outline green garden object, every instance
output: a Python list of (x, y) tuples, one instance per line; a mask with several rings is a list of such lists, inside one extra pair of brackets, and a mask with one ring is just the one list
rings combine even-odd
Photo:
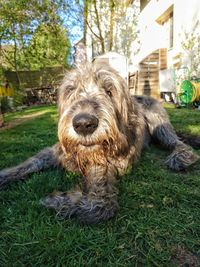
[(187, 105), (196, 101), (200, 98), (200, 79), (194, 81), (184, 80), (182, 83), (180, 87), (180, 90), (178, 94), (178, 100), (180, 104)]

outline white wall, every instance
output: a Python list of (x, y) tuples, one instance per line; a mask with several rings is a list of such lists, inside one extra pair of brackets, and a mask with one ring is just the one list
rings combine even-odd
[[(170, 53), (171, 57), (178, 53), (183, 51), (181, 46), (181, 42), (183, 37), (183, 31), (193, 32), (193, 29), (200, 19), (200, 0), (151, 0), (149, 4), (142, 10), (139, 21), (140, 37), (141, 47), (137, 57), (132, 59), (133, 63), (135, 60), (140, 61), (148, 55), (155, 50), (159, 48), (166, 48), (165, 36), (166, 32), (164, 27), (155, 21), (169, 8), (173, 5), (174, 17), (174, 44), (173, 49), (170, 49)], [(198, 27), (200, 29), (200, 21)]]
[[(196, 42), (190, 51), (183, 49), (182, 42), (188, 42), (194, 32), (195, 35), (200, 34), (200, 0), (151, 0), (145, 8), (141, 12), (139, 21), (140, 37), (141, 46), (139, 53), (131, 58), (132, 63), (136, 66), (143, 59), (154, 51), (160, 48), (168, 48), (168, 70), (165, 71), (161, 71), (160, 75), (161, 81), (160, 86), (163, 91), (165, 86), (167, 91), (173, 88), (173, 83), (174, 77), (171, 76), (176, 72), (175, 68), (176, 56), (179, 55), (178, 61), (180, 62), (179, 67), (184, 69), (188, 69), (191, 75), (195, 75), (200, 76), (200, 59), (200, 52), (198, 46), (200, 47), (200, 44)], [(173, 7), (174, 20), (173, 45), (172, 49), (166, 46), (166, 36), (167, 32), (163, 26), (157, 22), (159, 17), (172, 7)], [(187, 32), (187, 38), (185, 38), (184, 32)]]

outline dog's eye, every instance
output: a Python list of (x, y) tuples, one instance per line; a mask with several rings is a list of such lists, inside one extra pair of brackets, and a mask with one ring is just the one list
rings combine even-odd
[(112, 97), (112, 93), (111, 90), (106, 90), (107, 95), (110, 97)]
[(75, 87), (71, 85), (69, 85), (69, 87), (68, 85), (66, 89), (69, 91), (74, 91), (75, 89)]
[(103, 88), (108, 96), (111, 97), (113, 96), (112, 92), (112, 88), (111, 87), (107, 88), (109, 87), (103, 87)]

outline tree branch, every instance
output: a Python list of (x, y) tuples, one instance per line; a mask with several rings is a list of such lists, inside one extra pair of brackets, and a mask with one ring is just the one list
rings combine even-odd
[(101, 45), (102, 51), (102, 53), (105, 53), (105, 50), (104, 39), (102, 35), (102, 32), (100, 22), (99, 15), (97, 7), (97, 3), (96, 0), (94, 0), (94, 6), (96, 17), (97, 22), (97, 26), (99, 33), (99, 37)]

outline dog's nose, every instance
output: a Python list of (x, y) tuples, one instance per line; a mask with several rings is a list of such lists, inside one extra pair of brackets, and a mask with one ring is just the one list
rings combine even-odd
[(95, 131), (98, 126), (99, 120), (93, 115), (86, 113), (81, 113), (77, 115), (73, 118), (73, 125), (74, 129), (77, 133), (85, 136), (89, 134), (91, 134)]

